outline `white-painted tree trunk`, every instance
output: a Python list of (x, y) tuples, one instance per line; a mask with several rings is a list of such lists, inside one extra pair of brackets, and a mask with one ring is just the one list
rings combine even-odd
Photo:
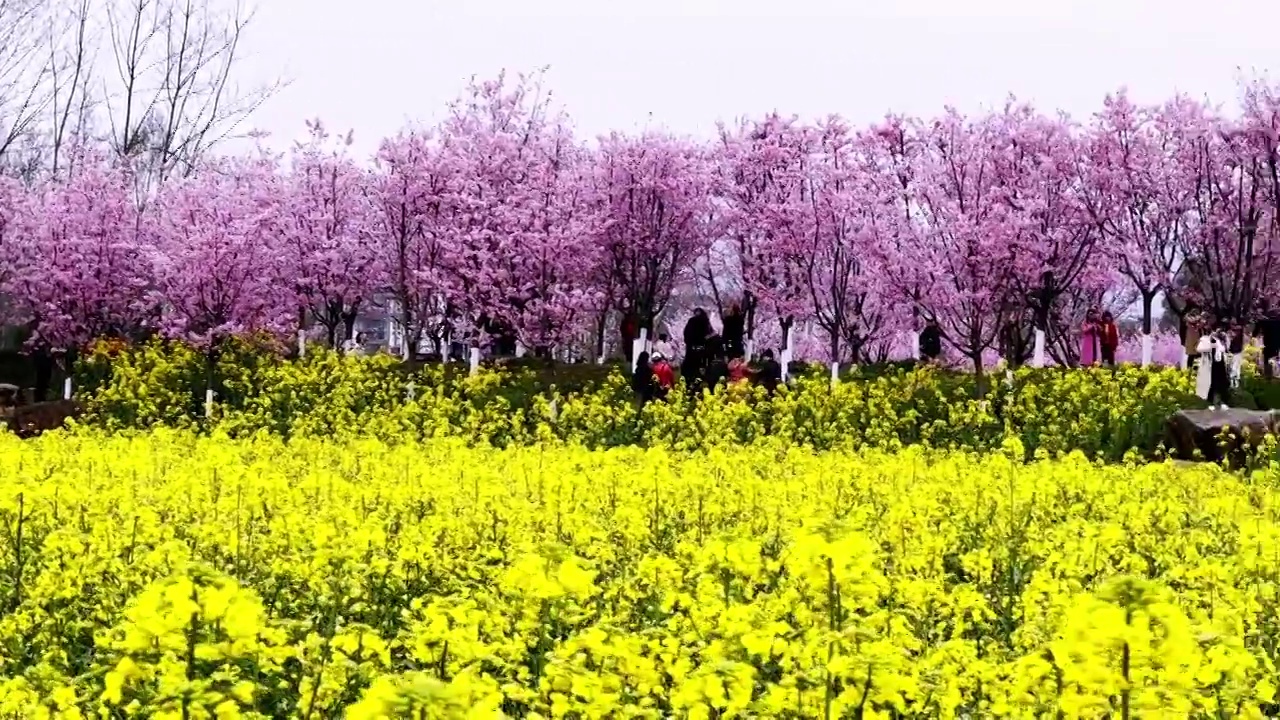
[(632, 373), (634, 373), (638, 364), (639, 354), (643, 352), (644, 344), (644, 340), (640, 338), (635, 338), (633, 342), (631, 350), (630, 367)]
[(652, 352), (652, 346), (650, 342), (647, 329), (640, 329), (640, 338), (641, 347), (643, 352)]
[(784, 347), (780, 353), (781, 377), (783, 384), (789, 381), (789, 367), (791, 360), (791, 351), (790, 347)]
[(1154, 338), (1149, 334), (1143, 334), (1141, 340), (1141, 364), (1143, 368), (1148, 367), (1153, 363), (1154, 343)]
[(297, 332), (297, 342), (299, 359), (305, 357), (306, 347), (306, 331), (300, 328)]
[(913, 330), (907, 333), (907, 337), (909, 345), (909, 356), (912, 360), (917, 361), (921, 360), (920, 347), (920, 333)]
[(517, 340), (515, 348), (515, 358), (523, 358), (526, 354), (526, 349), (523, 343)]
[(602, 354), (597, 357), (596, 362), (597, 365), (601, 365), (605, 364), (605, 355)]
[(64, 381), (64, 399), (69, 401), (72, 397), (72, 379), (67, 377)]
[(1189, 365), (1189, 357), (1185, 351), (1179, 351), (1179, 368), (1182, 370), (1187, 370)]
[(754, 355), (754, 339), (750, 336), (746, 338), (745, 347), (746, 358), (749, 363)]
[(470, 351), (470, 365), (469, 372), (471, 375), (475, 375), (479, 373), (480, 361), (480, 349), (472, 347)]
[(406, 400), (411, 401), (415, 399), (415, 395), (416, 387), (414, 382), (410, 380), (406, 388)]
[(839, 383), (839, 370), (840, 366), (838, 361), (832, 361), (830, 366), (831, 374), (831, 385), (833, 389)]
[(212, 388), (207, 388), (205, 396), (205, 417), (210, 418), (212, 414), (214, 399), (214, 392)]
[(1046, 335), (1043, 329), (1036, 328), (1034, 332), (1035, 333), (1032, 366), (1036, 368), (1041, 368), (1045, 367), (1046, 361)]

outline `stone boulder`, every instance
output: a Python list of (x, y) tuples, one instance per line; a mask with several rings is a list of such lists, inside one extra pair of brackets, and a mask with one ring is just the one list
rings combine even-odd
[(74, 401), (61, 400), (59, 401), (37, 403), (6, 408), (0, 415), (0, 425), (5, 425), (20, 437), (32, 437), (46, 431), (52, 430), (63, 426), (69, 418), (77, 417), (81, 409)]
[(1166, 421), (1165, 444), (1176, 458), (1184, 460), (1203, 460), (1213, 462), (1229, 459), (1233, 465), (1241, 465), (1249, 449), (1255, 447), (1268, 435), (1280, 435), (1280, 412), (1251, 410), (1239, 408), (1228, 408), (1223, 410), (1209, 409), (1179, 410)]

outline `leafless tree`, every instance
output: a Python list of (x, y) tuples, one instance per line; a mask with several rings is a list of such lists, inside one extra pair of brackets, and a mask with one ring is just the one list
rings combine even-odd
[(280, 82), (244, 89), (236, 81), (236, 72), (243, 59), (243, 38), (254, 17), (239, 0), (0, 0), (0, 159), (9, 172), (66, 174), (74, 161), (73, 146), (101, 147), (133, 166), (140, 180), (140, 197), (171, 176), (188, 174), (211, 148), (240, 132), (243, 121), (280, 87)]
[(97, 38), (91, 23), (92, 0), (67, 0), (67, 6), (52, 18), (48, 35), (48, 123), (45, 135), (48, 170), (55, 176), (65, 171), (70, 173), (72, 160), (65, 151), (71, 141), (87, 139), (94, 102), (92, 83)]
[(12, 165), (12, 152), (24, 139), (44, 110), (48, 102), (48, 84), (49, 68), (42, 52), (46, 21), (50, 14), (51, 0), (0, 0), (0, 160), (4, 160), (6, 165)]
[(242, 58), (242, 38), (253, 17), (238, 0), (224, 6), (215, 0), (106, 0), (107, 33), (116, 72), (109, 79), (104, 75), (104, 98), (109, 127), (109, 145), (116, 154), (132, 161), (148, 182), (160, 183), (174, 174), (184, 175), (192, 171), (207, 150), (236, 133), (240, 123), (278, 88), (278, 84), (242, 91), (234, 81), (234, 69)]

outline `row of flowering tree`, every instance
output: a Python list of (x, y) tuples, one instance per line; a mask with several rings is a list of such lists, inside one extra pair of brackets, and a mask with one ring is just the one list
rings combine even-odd
[(1230, 112), (1183, 97), (1144, 107), (1117, 93), (1083, 123), (1017, 102), (975, 117), (949, 109), (930, 119), (893, 116), (861, 129), (836, 116), (810, 122), (777, 114), (726, 126), (709, 143), (656, 132), (582, 140), (541, 89), (539, 75), (470, 84), (437, 126), (388, 137), (370, 162), (350, 155), (350, 137), (331, 137), (319, 122), (289, 154), (221, 158), (138, 199), (134, 179), (105, 159), (84, 156), (71, 176), (32, 185), (0, 180), (0, 292), (9, 321), (26, 326), (33, 350), (76, 347), (96, 338), (161, 334), (213, 348), (226, 337), (257, 330), (291, 336), (301, 327), (318, 327), (332, 345), (351, 335), (358, 314), (386, 300), (409, 345), (507, 333), (538, 352), (592, 338), (598, 353), (611, 318), (626, 316), (628, 333), (671, 317), (690, 293), (720, 306), (743, 304), (750, 332), (783, 345), (797, 326), (813, 328), (830, 360), (879, 360), (898, 337), (933, 322), (950, 350), (980, 369), (992, 350), (1017, 363), (1044, 352), (1062, 364), (1076, 360), (1076, 329), (1087, 308), (1137, 306), (1149, 334), (1158, 297), (1179, 314), (1195, 308), (1244, 322), (1280, 310), (1280, 90), (1260, 80), (1243, 87), (1241, 107)]

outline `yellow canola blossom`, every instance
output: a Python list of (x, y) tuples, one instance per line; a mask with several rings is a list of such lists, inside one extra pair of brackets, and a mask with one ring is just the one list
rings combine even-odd
[(1229, 474), (1213, 467), (1100, 465), (1078, 455), (1026, 464), (1019, 446), (986, 456), (923, 451), (818, 454), (782, 445), (748, 445), (688, 453), (656, 448), (597, 451), (561, 444), (499, 450), (440, 439), (417, 443), (364, 439), (230, 439), (161, 430), (131, 435), (53, 434), (26, 443), (0, 435), (0, 718), (980, 718), (1273, 717), (1280, 646), (1280, 473)]

